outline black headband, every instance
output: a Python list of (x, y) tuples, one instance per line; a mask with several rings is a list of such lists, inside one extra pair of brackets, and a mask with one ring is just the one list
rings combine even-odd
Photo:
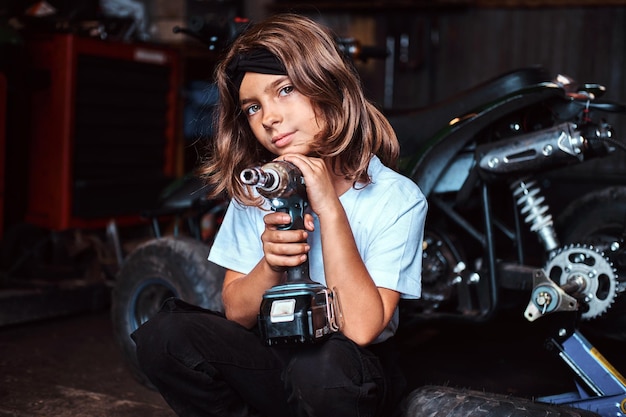
[(259, 48), (246, 53), (242, 53), (235, 56), (227, 67), (227, 73), (231, 81), (235, 87), (235, 91), (238, 92), (242, 81), (246, 72), (250, 72), (275, 75), (287, 75), (287, 72), (282, 62), (276, 56), (266, 49)]

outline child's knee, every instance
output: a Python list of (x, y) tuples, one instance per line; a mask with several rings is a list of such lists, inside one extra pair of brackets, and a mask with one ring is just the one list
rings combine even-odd
[(188, 354), (183, 351), (188, 350), (190, 330), (185, 324), (185, 320), (179, 320), (182, 315), (163, 313), (159, 313), (145, 323), (130, 336), (135, 340), (137, 361), (142, 371), (148, 375), (157, 373), (162, 370), (166, 369), (166, 363), (174, 358), (179, 361), (184, 362), (190, 360), (185, 360)]

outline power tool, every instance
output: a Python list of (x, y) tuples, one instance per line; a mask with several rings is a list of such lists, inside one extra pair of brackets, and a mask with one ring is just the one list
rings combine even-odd
[[(262, 340), (269, 346), (292, 345), (323, 342), (331, 333), (341, 330), (341, 312), (336, 292), (311, 279), (309, 273), (309, 263), (308, 258), (300, 266), (286, 268), (287, 277), (285, 283), (274, 286), (264, 293), (258, 317), (258, 325)], [(308, 202), (304, 178), (300, 170), (292, 163), (276, 160), (263, 165), (244, 169), (239, 176), (243, 184), (255, 187), (259, 194), (269, 202), (272, 210), (287, 213), (291, 216), (291, 223), (278, 228), (282, 230), (304, 229), (304, 215)]]

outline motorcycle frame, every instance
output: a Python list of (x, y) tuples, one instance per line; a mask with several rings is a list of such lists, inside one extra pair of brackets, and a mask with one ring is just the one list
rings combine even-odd
[[(485, 320), (491, 317), (498, 304), (500, 282), (499, 277), (502, 272), (513, 273), (515, 277), (509, 285), (517, 289), (528, 289), (532, 287), (533, 276), (535, 268), (524, 266), (524, 255), (521, 243), (522, 227), (518, 209), (514, 206), (515, 224), (515, 231), (511, 231), (497, 221), (493, 215), (490, 192), (490, 186), (486, 181), (481, 180), (482, 215), (485, 228), (484, 234), (476, 229), (434, 193), (438, 181), (452, 162), (454, 157), (478, 134), (495, 120), (510, 114), (519, 109), (552, 99), (564, 96), (564, 91), (555, 84), (548, 82), (542, 82), (515, 91), (499, 100), (490, 103), (460, 119), (460, 121), (445, 128), (430, 141), (419, 155), (408, 166), (413, 166), (408, 175), (416, 182), (432, 204), (439, 209), (452, 221), (480, 243), (485, 251), (488, 273), (487, 280), (465, 276), (459, 284), (459, 296), (470, 296), (472, 286), (477, 289), (476, 293), (480, 302), (478, 314), (474, 315), (474, 320)], [(518, 261), (512, 269), (506, 264), (499, 265), (497, 261), (494, 234), (494, 226), (499, 228), (508, 238), (516, 240)], [(470, 304), (462, 301), (461, 304)]]

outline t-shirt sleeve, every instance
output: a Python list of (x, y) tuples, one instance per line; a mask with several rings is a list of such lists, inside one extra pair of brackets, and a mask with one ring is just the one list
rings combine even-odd
[(264, 213), (258, 208), (244, 206), (232, 200), (227, 210), (208, 257), (209, 261), (213, 262), (225, 268), (246, 274), (252, 270), (263, 256), (262, 244), (260, 238), (262, 232), (263, 222), (262, 218)]

